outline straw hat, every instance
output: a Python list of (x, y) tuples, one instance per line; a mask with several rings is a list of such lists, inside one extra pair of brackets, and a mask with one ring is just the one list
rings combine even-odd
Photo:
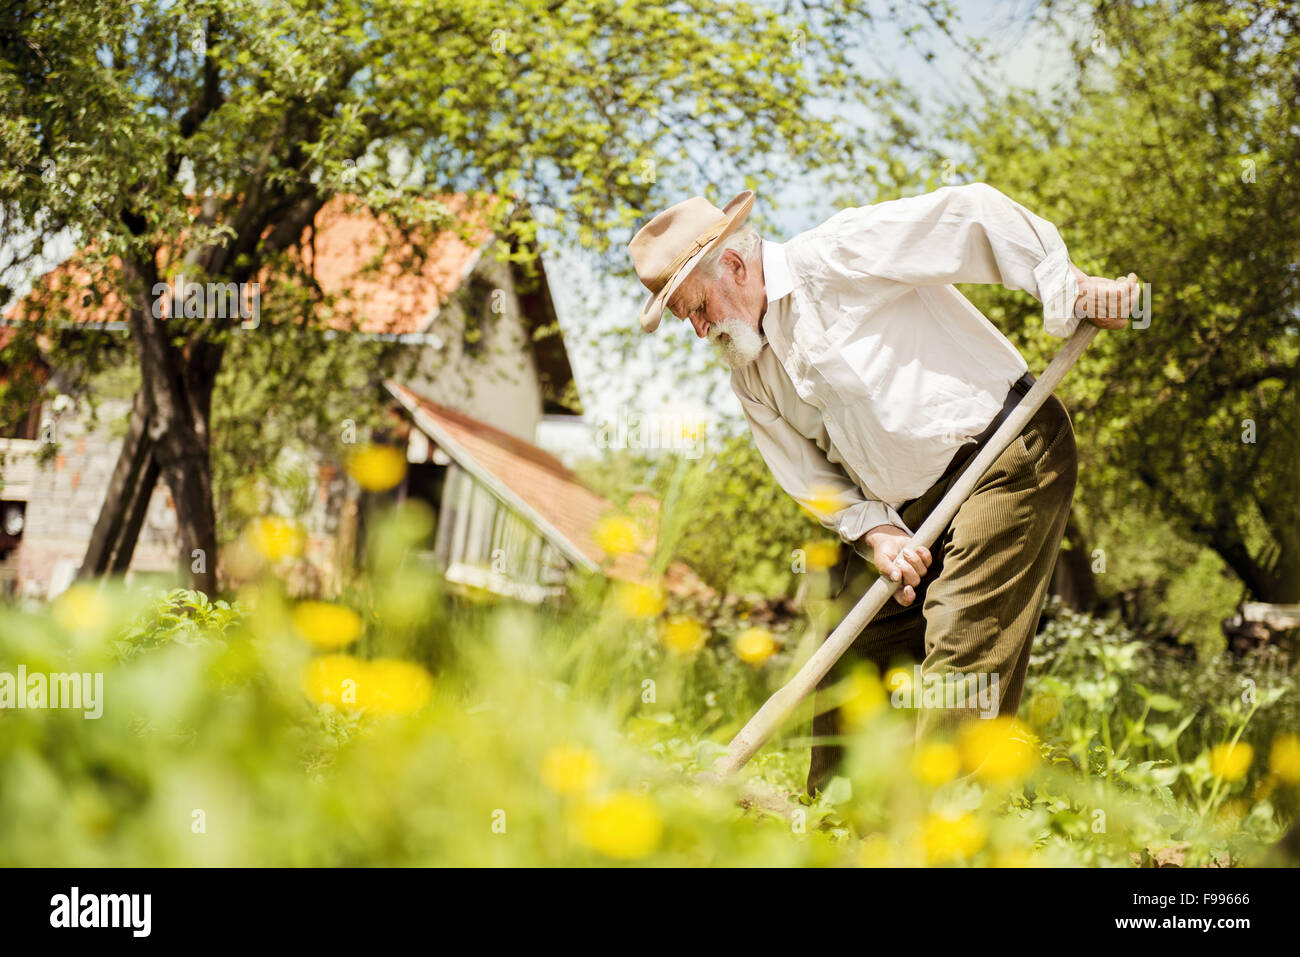
[(647, 333), (653, 332), (660, 323), (667, 301), (705, 255), (741, 226), (752, 209), (755, 194), (747, 189), (731, 200), (723, 209), (719, 209), (702, 197), (696, 196), (681, 202), (658, 214), (637, 232), (628, 246), (639, 279), (651, 294), (644, 304), (639, 317), (642, 329)]

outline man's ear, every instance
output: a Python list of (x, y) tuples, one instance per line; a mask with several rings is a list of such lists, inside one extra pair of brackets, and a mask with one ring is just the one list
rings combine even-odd
[(736, 250), (728, 248), (723, 252), (722, 259), (728, 270), (733, 276), (738, 284), (743, 285), (747, 277), (747, 266), (744, 259)]

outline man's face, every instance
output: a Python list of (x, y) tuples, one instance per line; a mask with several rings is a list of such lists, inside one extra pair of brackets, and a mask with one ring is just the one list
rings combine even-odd
[(761, 272), (751, 268), (733, 249), (723, 253), (721, 275), (715, 279), (697, 272), (688, 277), (669, 300), (668, 305), (673, 315), (689, 320), (700, 338), (707, 338), (723, 351), (724, 357), (733, 368), (753, 361), (761, 347), (760, 330), (766, 301)]

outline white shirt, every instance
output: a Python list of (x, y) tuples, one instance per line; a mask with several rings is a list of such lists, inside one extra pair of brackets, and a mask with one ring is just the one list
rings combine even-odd
[(1054, 336), (1067, 337), (1078, 323), (1072, 308), (1078, 292), (1067, 251), (1055, 227), (986, 184), (977, 183), (844, 211), (784, 244), (761, 243), (767, 305), (761, 328), (766, 342), (756, 362), (733, 372), (731, 380), (760, 452), (779, 485), (845, 541), (853, 543), (876, 525), (891, 524), (912, 532), (895, 509), (931, 488), (962, 444), (981, 433), (1001, 409), (1011, 384), (1028, 369), (1014, 346), (951, 283), (994, 283), (1029, 292), (1043, 303), (1045, 328)]

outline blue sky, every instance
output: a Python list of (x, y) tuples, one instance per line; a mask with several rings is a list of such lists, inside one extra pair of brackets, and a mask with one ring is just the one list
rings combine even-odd
[[(656, 354), (658, 343), (642, 342), (631, 362), (623, 362), (590, 343), (590, 332), (632, 328), (645, 292), (636, 281), (604, 277), (593, 268), (591, 258), (579, 251), (557, 249), (547, 253), (548, 275), (589, 421), (593, 424), (627, 414), (703, 417), (713, 430), (738, 428), (743, 423), (738, 404), (727, 386), (727, 372), (687, 325), (666, 319), (655, 334), (671, 352), (670, 360)], [(1019, 0), (974, 0), (960, 4), (960, 27), (953, 32), (960, 36), (983, 36), (996, 57), (995, 72), (1006, 84), (1046, 90), (1067, 76), (1066, 45), (1051, 30), (1028, 22), (1030, 13), (1040, 5)], [(967, 56), (950, 43), (940, 42), (934, 59), (929, 63), (898, 34), (883, 33), (872, 38), (871, 53), (887, 50), (891, 62), (874, 64), (902, 80), (929, 105), (964, 101), (973, 94)], [(755, 211), (769, 225), (764, 234), (780, 242), (829, 218), (836, 210), (831, 197), (810, 178), (789, 183), (776, 203), (763, 196), (757, 197)], [(730, 196), (742, 189), (741, 185), (698, 183), (694, 192)], [(1088, 34), (1090, 23), (1080, 21), (1055, 24), (1073, 35)], [(662, 208), (687, 196), (660, 196)]]
[[(739, 407), (727, 386), (727, 371), (685, 325), (666, 320), (655, 335), (639, 342), (636, 354), (627, 363), (592, 344), (590, 333), (632, 328), (644, 292), (636, 282), (602, 275), (588, 253), (555, 245), (545, 251), (548, 275), (590, 424), (632, 413), (643, 415), (663, 413), (709, 420), (712, 429), (741, 427)], [(1066, 74), (1065, 45), (1048, 30), (1030, 23), (1030, 14), (1041, 6), (1036, 0), (971, 0), (958, 3), (959, 23), (953, 32), (962, 37), (982, 36), (997, 58), (995, 70), (1009, 84), (1045, 89)], [(873, 72), (898, 78), (930, 105), (963, 101), (972, 94), (967, 56), (950, 42), (936, 39), (928, 43), (937, 55), (928, 64), (895, 28), (881, 19), (856, 54)], [(824, 220), (837, 211), (830, 196), (811, 176), (784, 183), (779, 197), (758, 196), (754, 214), (767, 226), (764, 234), (781, 241)], [(62, 238), (45, 249), (45, 268), (51, 267), (73, 252), (73, 243)], [(690, 191), (730, 197), (744, 184), (700, 183), (690, 185)], [(871, 118), (860, 104), (826, 104), (869, 125)], [(1087, 21), (1058, 24), (1076, 35), (1091, 29)], [(3, 278), (21, 294), (28, 283), (10, 273)], [(664, 193), (658, 200), (663, 208), (688, 196)], [(6, 259), (12, 236), (0, 246), (0, 273)], [(630, 236), (615, 239), (622, 246)]]

